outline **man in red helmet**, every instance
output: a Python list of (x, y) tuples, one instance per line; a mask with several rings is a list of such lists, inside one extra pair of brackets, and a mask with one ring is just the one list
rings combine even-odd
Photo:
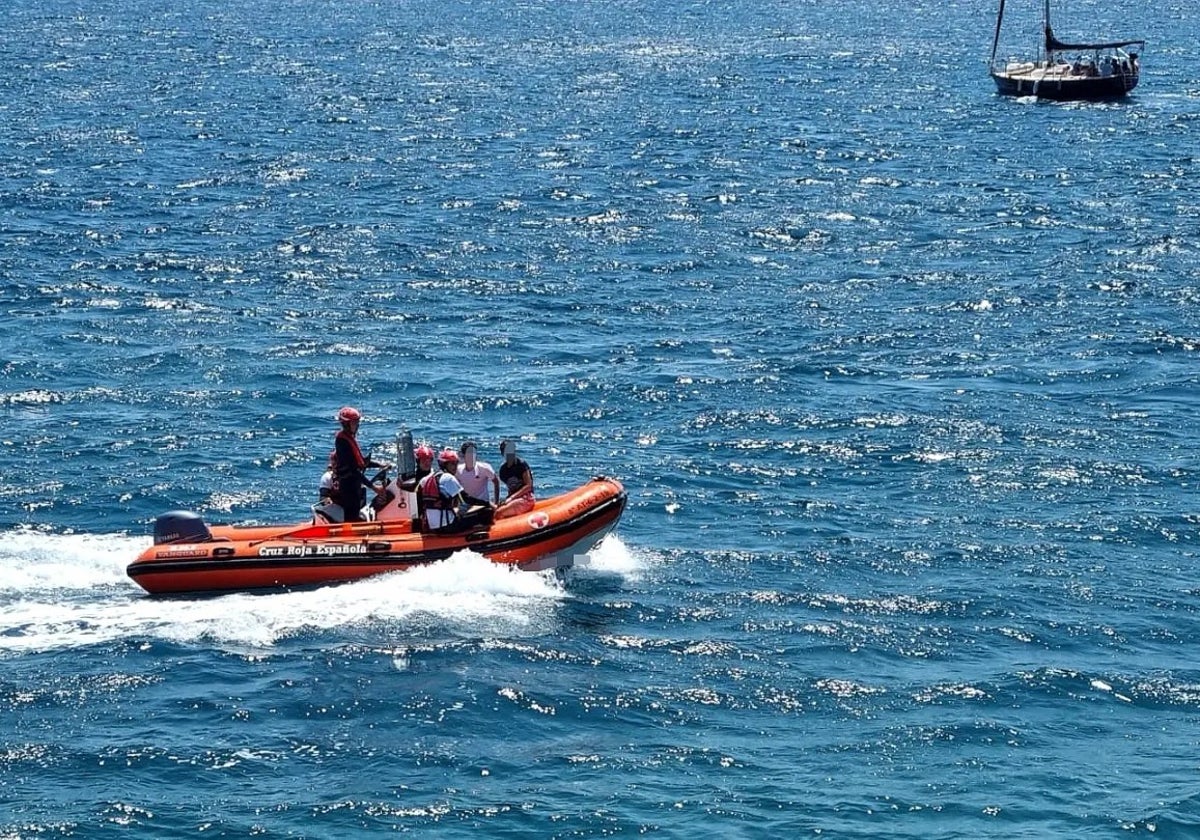
[(342, 426), (335, 437), (335, 451), (337, 480), (335, 498), (344, 511), (344, 521), (349, 522), (363, 521), (361, 510), (365, 501), (364, 488), (371, 488), (377, 494), (382, 493), (382, 488), (375, 487), (365, 475), (367, 467), (383, 467), (387, 465), (366, 458), (360, 450), (356, 436), (362, 416), (358, 409), (346, 405), (338, 413), (336, 418)]

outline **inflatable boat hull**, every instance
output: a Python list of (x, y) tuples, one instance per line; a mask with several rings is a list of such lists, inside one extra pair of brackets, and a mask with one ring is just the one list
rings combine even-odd
[(457, 535), (420, 533), (410, 520), (319, 525), (305, 524), (266, 526), (206, 526), (193, 515), (180, 514), (180, 519), (190, 516), (199, 524), (172, 534), (169, 542), (156, 542), (128, 566), (127, 574), (151, 595), (308, 587), (349, 581), (436, 562), (465, 549), (524, 571), (564, 570), (574, 565), (575, 558), (590, 551), (615, 527), (626, 505), (626, 494), (619, 481), (599, 477), (573, 491), (539, 501), (531, 512)]

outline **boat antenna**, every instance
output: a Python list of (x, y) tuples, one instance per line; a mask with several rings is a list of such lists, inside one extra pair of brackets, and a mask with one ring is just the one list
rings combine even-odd
[(990, 64), (994, 65), (997, 50), (1004, 10), (1005, 0), (1000, 0), (999, 9), (996, 25), (991, 55)]

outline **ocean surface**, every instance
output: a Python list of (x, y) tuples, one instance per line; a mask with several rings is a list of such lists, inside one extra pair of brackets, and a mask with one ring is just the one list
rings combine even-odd
[[(790, 0), (480, 0), (240, 0), (6, 0), (0, 61), (0, 838), (255, 837), (862, 837), (923, 838), (1200, 837), (1200, 164), (1200, 21), (1190, 3), (1068, 1), (1054, 22), (1061, 38), (1145, 36), (1142, 85), (1123, 103), (1059, 105), (998, 98), (987, 73), (995, 3)], [(364, 411), (362, 439), (383, 457), (402, 426), (440, 446), (474, 438), (494, 465), (501, 438), (517, 437), (543, 496), (606, 473), (625, 482), (631, 501), (619, 529), (565, 578), (509, 572), (467, 552), (421, 570), (311, 591), (163, 599), (147, 596), (124, 574), (161, 511), (185, 507), (213, 522), (296, 522), (306, 517), (344, 403)], [(1010, 1), (1001, 54), (1035, 44), (1039, 4)]]

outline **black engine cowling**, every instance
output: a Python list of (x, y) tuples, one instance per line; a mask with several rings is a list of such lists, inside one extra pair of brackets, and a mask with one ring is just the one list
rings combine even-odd
[(156, 518), (154, 529), (154, 545), (184, 542), (189, 543), (210, 541), (212, 537), (209, 528), (199, 515), (189, 511), (178, 510), (165, 513)]

